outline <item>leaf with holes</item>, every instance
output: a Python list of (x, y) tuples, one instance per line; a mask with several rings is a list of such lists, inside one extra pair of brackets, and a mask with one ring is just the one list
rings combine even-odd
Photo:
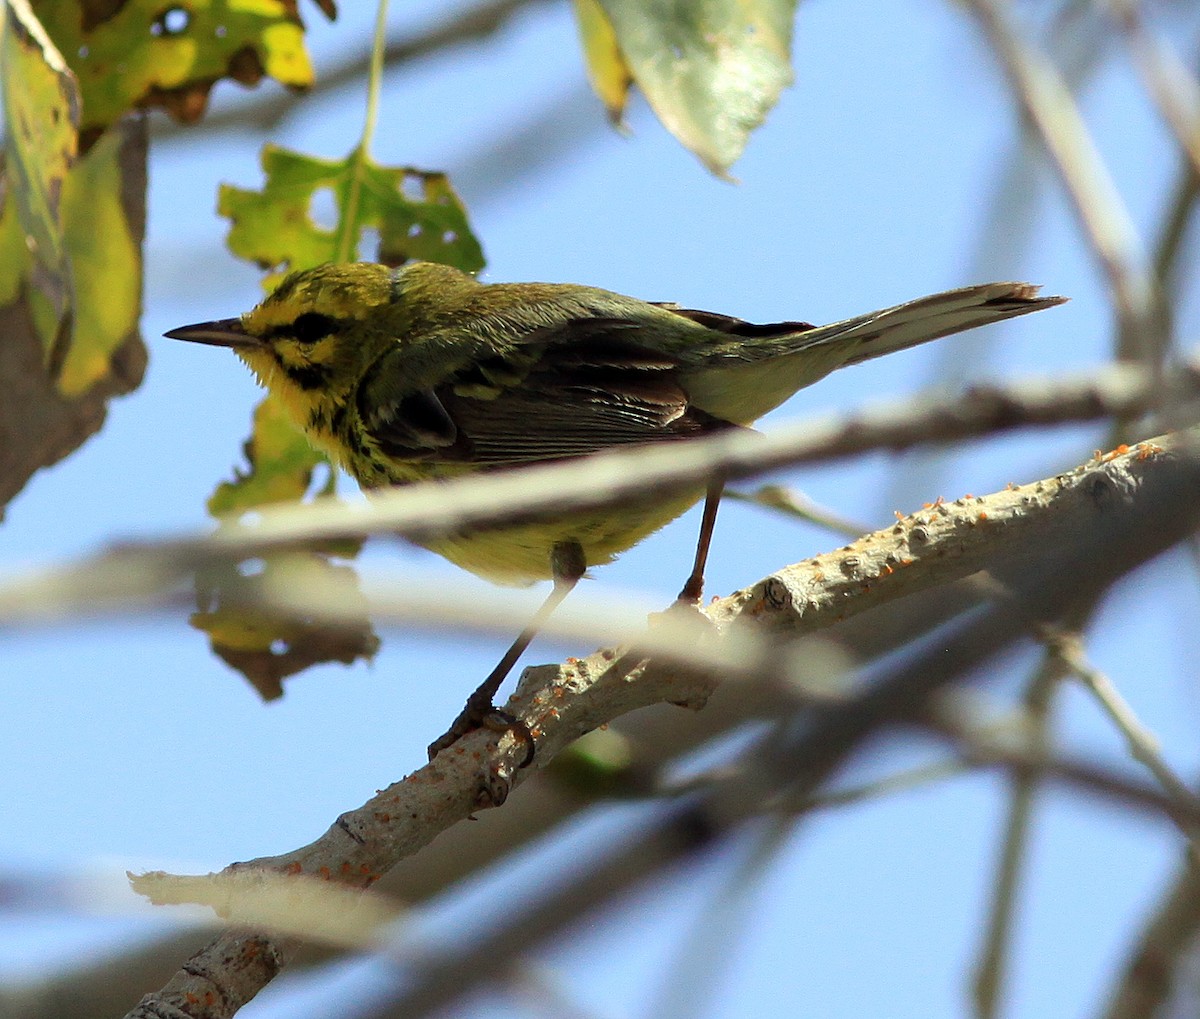
[[(259, 571), (248, 576), (238, 569), (213, 572), (197, 578), (197, 602), (202, 608), (190, 618), (194, 627), (208, 634), (213, 651), (250, 681), (266, 700), (282, 695), (282, 680), (310, 666), (331, 661), (351, 664), (358, 658), (372, 658), (379, 645), (358, 592), (356, 576), (351, 566), (333, 563), (330, 557), (353, 558), (362, 549), (360, 540), (319, 542), (302, 555), (304, 566), (324, 584), (336, 584), (345, 595), (342, 607), (362, 605), (360, 619), (335, 626), (259, 608), (259, 587), (284, 586), (297, 557), (294, 553), (264, 557)], [(218, 517), (235, 517), (269, 504), (298, 500), (310, 493), (316, 469), (327, 460), (290, 424), (282, 407), (269, 395), (255, 410), (252, 436), (244, 448), (249, 470), (235, 470), (235, 480), (220, 484), (208, 501), (209, 512)], [(318, 494), (333, 494), (336, 476), (332, 467)]]
[(122, 3), (81, 3), (77, 0), (44, 0), (37, 6), (49, 33), (77, 75), (83, 99), (82, 147), (85, 151), (105, 129), (131, 109), (158, 106), (185, 123), (202, 117), (212, 85), (226, 77), (248, 86), (257, 84), (265, 74), (294, 89), (311, 86), (314, 74), (304, 43), (304, 27), (293, 0), (126, 0)]
[(666, 128), (718, 175), (723, 176), (742, 153), (751, 130), (758, 126), (793, 77), (790, 65), (791, 36), (796, 0), (695, 0), (686, 4), (673, 0), (582, 0), (577, 7), (594, 82), (601, 53), (606, 63), (599, 76), (606, 86), (597, 90), (612, 112), (620, 73), (604, 25), (597, 26), (596, 2), (604, 10), (620, 59)]
[[(290, 422), (278, 400), (268, 395), (256, 408), (253, 418), (253, 433), (244, 448), (249, 470), (235, 469), (234, 481), (221, 483), (208, 500), (207, 508), (214, 517), (233, 516), (271, 504), (299, 500), (309, 492), (317, 465), (328, 462)], [(327, 494), (333, 490), (332, 470), (322, 491)]]
[[(483, 266), (482, 248), (470, 229), (464, 208), (444, 174), (377, 165), (358, 149), (344, 160), (323, 160), (268, 144), (260, 156), (266, 179), (262, 192), (222, 185), (217, 210), (232, 221), (228, 242), (232, 252), (276, 273), (358, 258), (366, 231), (378, 231), (378, 248), (370, 256), (394, 266), (412, 258), (441, 262), (475, 273)], [(324, 198), (332, 198), (332, 223), (323, 226), (314, 216), (314, 207)]]

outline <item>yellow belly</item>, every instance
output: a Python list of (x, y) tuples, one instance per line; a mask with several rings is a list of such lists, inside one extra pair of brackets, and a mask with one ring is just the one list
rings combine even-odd
[[(551, 578), (550, 556), (553, 545), (574, 540), (582, 546), (588, 567), (610, 562), (617, 556), (683, 513), (703, 497), (705, 489), (701, 488), (668, 497), (655, 497), (608, 509), (573, 514), (512, 526), (483, 529), (442, 536), (420, 544), (459, 566), (496, 583), (518, 585)], [(681, 577), (691, 565), (681, 564)]]

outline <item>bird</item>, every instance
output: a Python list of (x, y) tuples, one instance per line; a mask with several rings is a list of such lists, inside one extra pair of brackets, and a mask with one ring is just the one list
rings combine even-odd
[[(630, 297), (600, 288), (567, 283), (487, 283), (448, 265), (418, 261), (395, 267), (369, 262), (331, 263), (292, 272), (259, 304), (243, 315), (173, 328), (166, 337), (233, 349), (311, 442), (368, 490), (586, 456), (613, 448), (681, 441), (731, 429), (743, 429), (831, 371), (969, 329), (1055, 306), (1065, 301), (1027, 283), (1001, 282), (962, 287), (820, 327), (796, 320), (758, 325), (732, 316)], [(531, 761), (534, 741), (527, 728), (493, 709), (494, 695), (539, 628), (589, 567), (606, 564), (704, 498), (705, 508), (693, 567), (679, 599), (697, 603), (723, 482), (715, 477), (708, 485), (664, 495), (652, 492), (614, 508), (556, 513), (514, 525), (476, 527), (421, 540), (421, 544), (467, 570), (499, 583), (522, 584), (550, 578), (554, 585), (536, 614), (470, 699), (450, 730), (430, 746), (430, 758), (479, 725), (523, 729)]]

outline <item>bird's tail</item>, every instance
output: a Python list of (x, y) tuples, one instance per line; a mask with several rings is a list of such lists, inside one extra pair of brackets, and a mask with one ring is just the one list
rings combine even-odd
[(1058, 305), (1068, 300), (1059, 296), (1040, 297), (1036, 285), (1015, 282), (1000, 282), (970, 286), (917, 299), (890, 308), (810, 330), (797, 337), (796, 350), (811, 349), (816, 346), (835, 345), (846, 352), (839, 364), (853, 364), (962, 331)]
[[(1066, 301), (1061, 297), (1039, 297), (1037, 287), (1026, 283), (1002, 282), (976, 285), (924, 297), (880, 311), (824, 326), (798, 328), (798, 323), (783, 323), (773, 326), (749, 326), (742, 322), (726, 329), (742, 337), (741, 341), (727, 345), (728, 356), (713, 358), (708, 369), (694, 373), (687, 382), (692, 404), (724, 420), (746, 425), (837, 368), (894, 352), (954, 333), (1051, 307)], [(754, 342), (746, 342), (745, 336), (755, 336)]]

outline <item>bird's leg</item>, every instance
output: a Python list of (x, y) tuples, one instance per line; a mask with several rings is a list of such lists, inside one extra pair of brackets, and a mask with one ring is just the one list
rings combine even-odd
[(531, 732), (525, 723), (494, 707), (493, 699), (503, 681), (554, 610), (574, 587), (586, 570), (586, 562), (582, 548), (576, 540), (556, 543), (551, 552), (552, 589), (531, 620), (514, 641), (488, 676), (469, 697), (463, 710), (445, 733), (427, 748), (430, 760), (465, 734), (481, 727), (502, 731), (511, 730), (524, 739), (528, 751), (521, 767), (527, 766), (533, 759), (535, 747)]
[(725, 483), (724, 477), (717, 477), (710, 480), (707, 491), (692, 572), (676, 600), (693, 604), (698, 604), (703, 593), (705, 568), (720, 501)]

